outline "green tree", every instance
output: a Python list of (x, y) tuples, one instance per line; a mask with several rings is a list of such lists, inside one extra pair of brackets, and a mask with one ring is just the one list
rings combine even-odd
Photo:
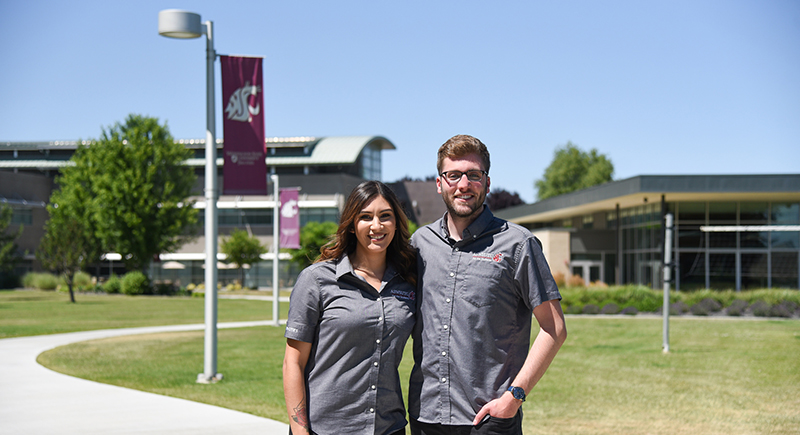
[(245, 230), (236, 229), (231, 233), (230, 237), (224, 239), (220, 245), (220, 252), (226, 254), (228, 261), (235, 264), (240, 271), (242, 285), (244, 285), (244, 265), (251, 265), (260, 261), (260, 256), (268, 251), (259, 241), (256, 237), (250, 236)]
[(50, 218), (45, 225), (45, 233), (36, 252), (37, 257), (44, 267), (57, 273), (63, 275), (68, 288), (71, 302), (76, 303), (73, 290), (76, 274), (97, 260), (100, 255), (100, 251), (94, 238), (85, 221), (75, 218), (74, 211), (66, 210), (68, 206), (58, 207), (51, 203), (48, 207)]
[(118, 123), (104, 131), (100, 139), (78, 149), (72, 159), (76, 166), (66, 169), (60, 181), (62, 189), (73, 191), (83, 189), (84, 195), (73, 194), (69, 200), (80, 201), (90, 221), (88, 225), (104, 251), (121, 253), (123, 262), (129, 270), (143, 270), (157, 254), (174, 250), (193, 237), (198, 223), (197, 213), (188, 199), (196, 178), (192, 169), (183, 163), (191, 154), (182, 144), (175, 143), (166, 126), (159, 124), (157, 119), (138, 115), (129, 115), (124, 124)]
[(319, 256), (321, 247), (333, 238), (338, 228), (338, 224), (331, 222), (308, 222), (302, 229), (300, 235), (300, 249), (293, 250), (292, 254), (292, 261), (302, 268), (306, 267), (313, 263)]
[(593, 149), (586, 153), (569, 141), (565, 146), (556, 149), (553, 161), (547, 168), (542, 179), (535, 182), (538, 199), (541, 200), (612, 181), (614, 169), (611, 161), (604, 155)]
[(19, 259), (18, 247), (15, 242), (21, 233), (23, 229), (22, 225), (15, 231), (9, 233), (8, 228), (10, 227), (13, 214), (13, 209), (4, 203), (0, 203), (0, 289), (5, 281), (4, 276), (13, 274), (15, 266)]

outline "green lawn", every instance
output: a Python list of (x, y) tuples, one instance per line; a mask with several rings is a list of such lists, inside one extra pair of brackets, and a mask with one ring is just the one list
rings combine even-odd
[[(800, 321), (699, 318), (672, 318), (669, 355), (661, 352), (661, 318), (644, 317), (567, 316), (569, 338), (552, 366), (525, 404), (525, 434), (800, 434)], [(284, 344), (282, 328), (258, 327), (219, 331), (218, 370), (226, 376), (218, 385), (195, 384), (196, 375), (203, 370), (203, 335), (202, 331), (113, 338), (69, 345), (42, 354), (38, 361), (57, 371), (109, 383), (223, 406), (287, 422), (282, 396), (281, 367)], [(5, 314), (18, 308), (0, 292), (0, 331), (6, 330)], [(260, 310), (246, 306), (269, 307), (266, 302), (221, 300), (220, 313), (224, 302), (238, 302), (246, 305), (229, 307), (234, 311)], [(401, 368), (403, 380), (408, 378), (411, 362), (409, 348)], [(248, 320), (230, 312), (228, 320)], [(159, 310), (163, 305), (155, 304), (150, 309)], [(139, 298), (126, 298), (137, 303)]]
[[(98, 294), (76, 294), (76, 304), (70, 303), (68, 294), (51, 291), (19, 290), (15, 291), (0, 291), (0, 338), (60, 333), (100, 329), (204, 323), (204, 298), (112, 295)], [(272, 303), (267, 301), (234, 300), (218, 299), (218, 322), (272, 320)], [(288, 311), (288, 303), (282, 303), (280, 317), (285, 319)]]

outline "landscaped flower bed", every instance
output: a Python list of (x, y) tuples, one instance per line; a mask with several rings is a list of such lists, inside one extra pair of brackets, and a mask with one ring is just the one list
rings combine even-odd
[[(783, 289), (761, 289), (736, 292), (732, 290), (704, 290), (688, 292), (670, 291), (670, 315), (717, 316), (747, 316), (793, 318), (800, 318), (800, 291)], [(642, 286), (593, 286), (587, 287), (561, 286), (560, 290), (563, 298), (561, 302), (564, 312), (568, 314), (618, 314), (661, 313), (663, 305), (663, 292)]]

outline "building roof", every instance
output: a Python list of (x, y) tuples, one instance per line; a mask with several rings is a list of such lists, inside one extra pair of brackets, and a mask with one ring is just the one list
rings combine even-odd
[[(354, 164), (362, 150), (369, 145), (382, 150), (397, 149), (388, 139), (380, 136), (334, 136), (317, 138), (311, 137), (269, 138), (265, 140), (268, 150), (303, 148), (300, 153), (295, 152), (290, 155), (277, 155), (268, 151), (267, 166), (343, 165)], [(51, 141), (49, 142), (8, 142), (0, 143), (0, 152), (48, 150), (75, 150), (80, 145), (89, 145), (91, 141)], [(52, 158), (43, 157), (38, 159), (0, 158), (0, 169), (21, 168), (58, 169), (68, 164), (65, 155)], [(176, 141), (191, 149), (202, 149), (205, 145), (205, 139), (181, 139)], [(189, 166), (205, 166), (205, 158), (191, 158), (186, 161)], [(217, 148), (222, 148), (225, 140), (217, 138)], [(223, 158), (217, 158), (217, 166), (223, 166)]]
[(659, 203), (663, 197), (666, 202), (685, 201), (800, 201), (800, 174), (755, 174), (753, 175), (643, 175), (607, 183), (582, 190), (550, 198), (535, 203), (512, 207), (498, 211), (497, 216), (516, 223), (547, 222), (600, 211), (614, 210), (618, 204), (620, 208), (627, 208), (648, 203)]

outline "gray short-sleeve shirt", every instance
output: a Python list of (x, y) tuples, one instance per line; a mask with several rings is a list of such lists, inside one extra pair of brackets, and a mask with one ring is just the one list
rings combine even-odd
[(494, 217), (487, 207), (462, 235), (462, 240), (457, 242), (449, 237), (445, 217), (417, 230), (412, 237), (412, 244), (418, 249), (418, 320), (413, 334), (415, 364), (409, 385), (409, 415), (418, 421), (451, 425), (471, 425), (476, 414), (483, 405), (503, 394), (522, 367), (529, 351), (533, 309), (543, 302), (561, 298), (537, 239), (525, 228)]
[(320, 435), (345, 433), (352, 434), (385, 434), (400, 430), (406, 425), (405, 410), (397, 367), (401, 360), (404, 348), (415, 321), (415, 289), (398, 274), (392, 266), (388, 265), (379, 293), (354, 272), (347, 255), (339, 260), (316, 263), (301, 272), (292, 291), (285, 337), (313, 344), (306, 368), (307, 408), (311, 431)]

